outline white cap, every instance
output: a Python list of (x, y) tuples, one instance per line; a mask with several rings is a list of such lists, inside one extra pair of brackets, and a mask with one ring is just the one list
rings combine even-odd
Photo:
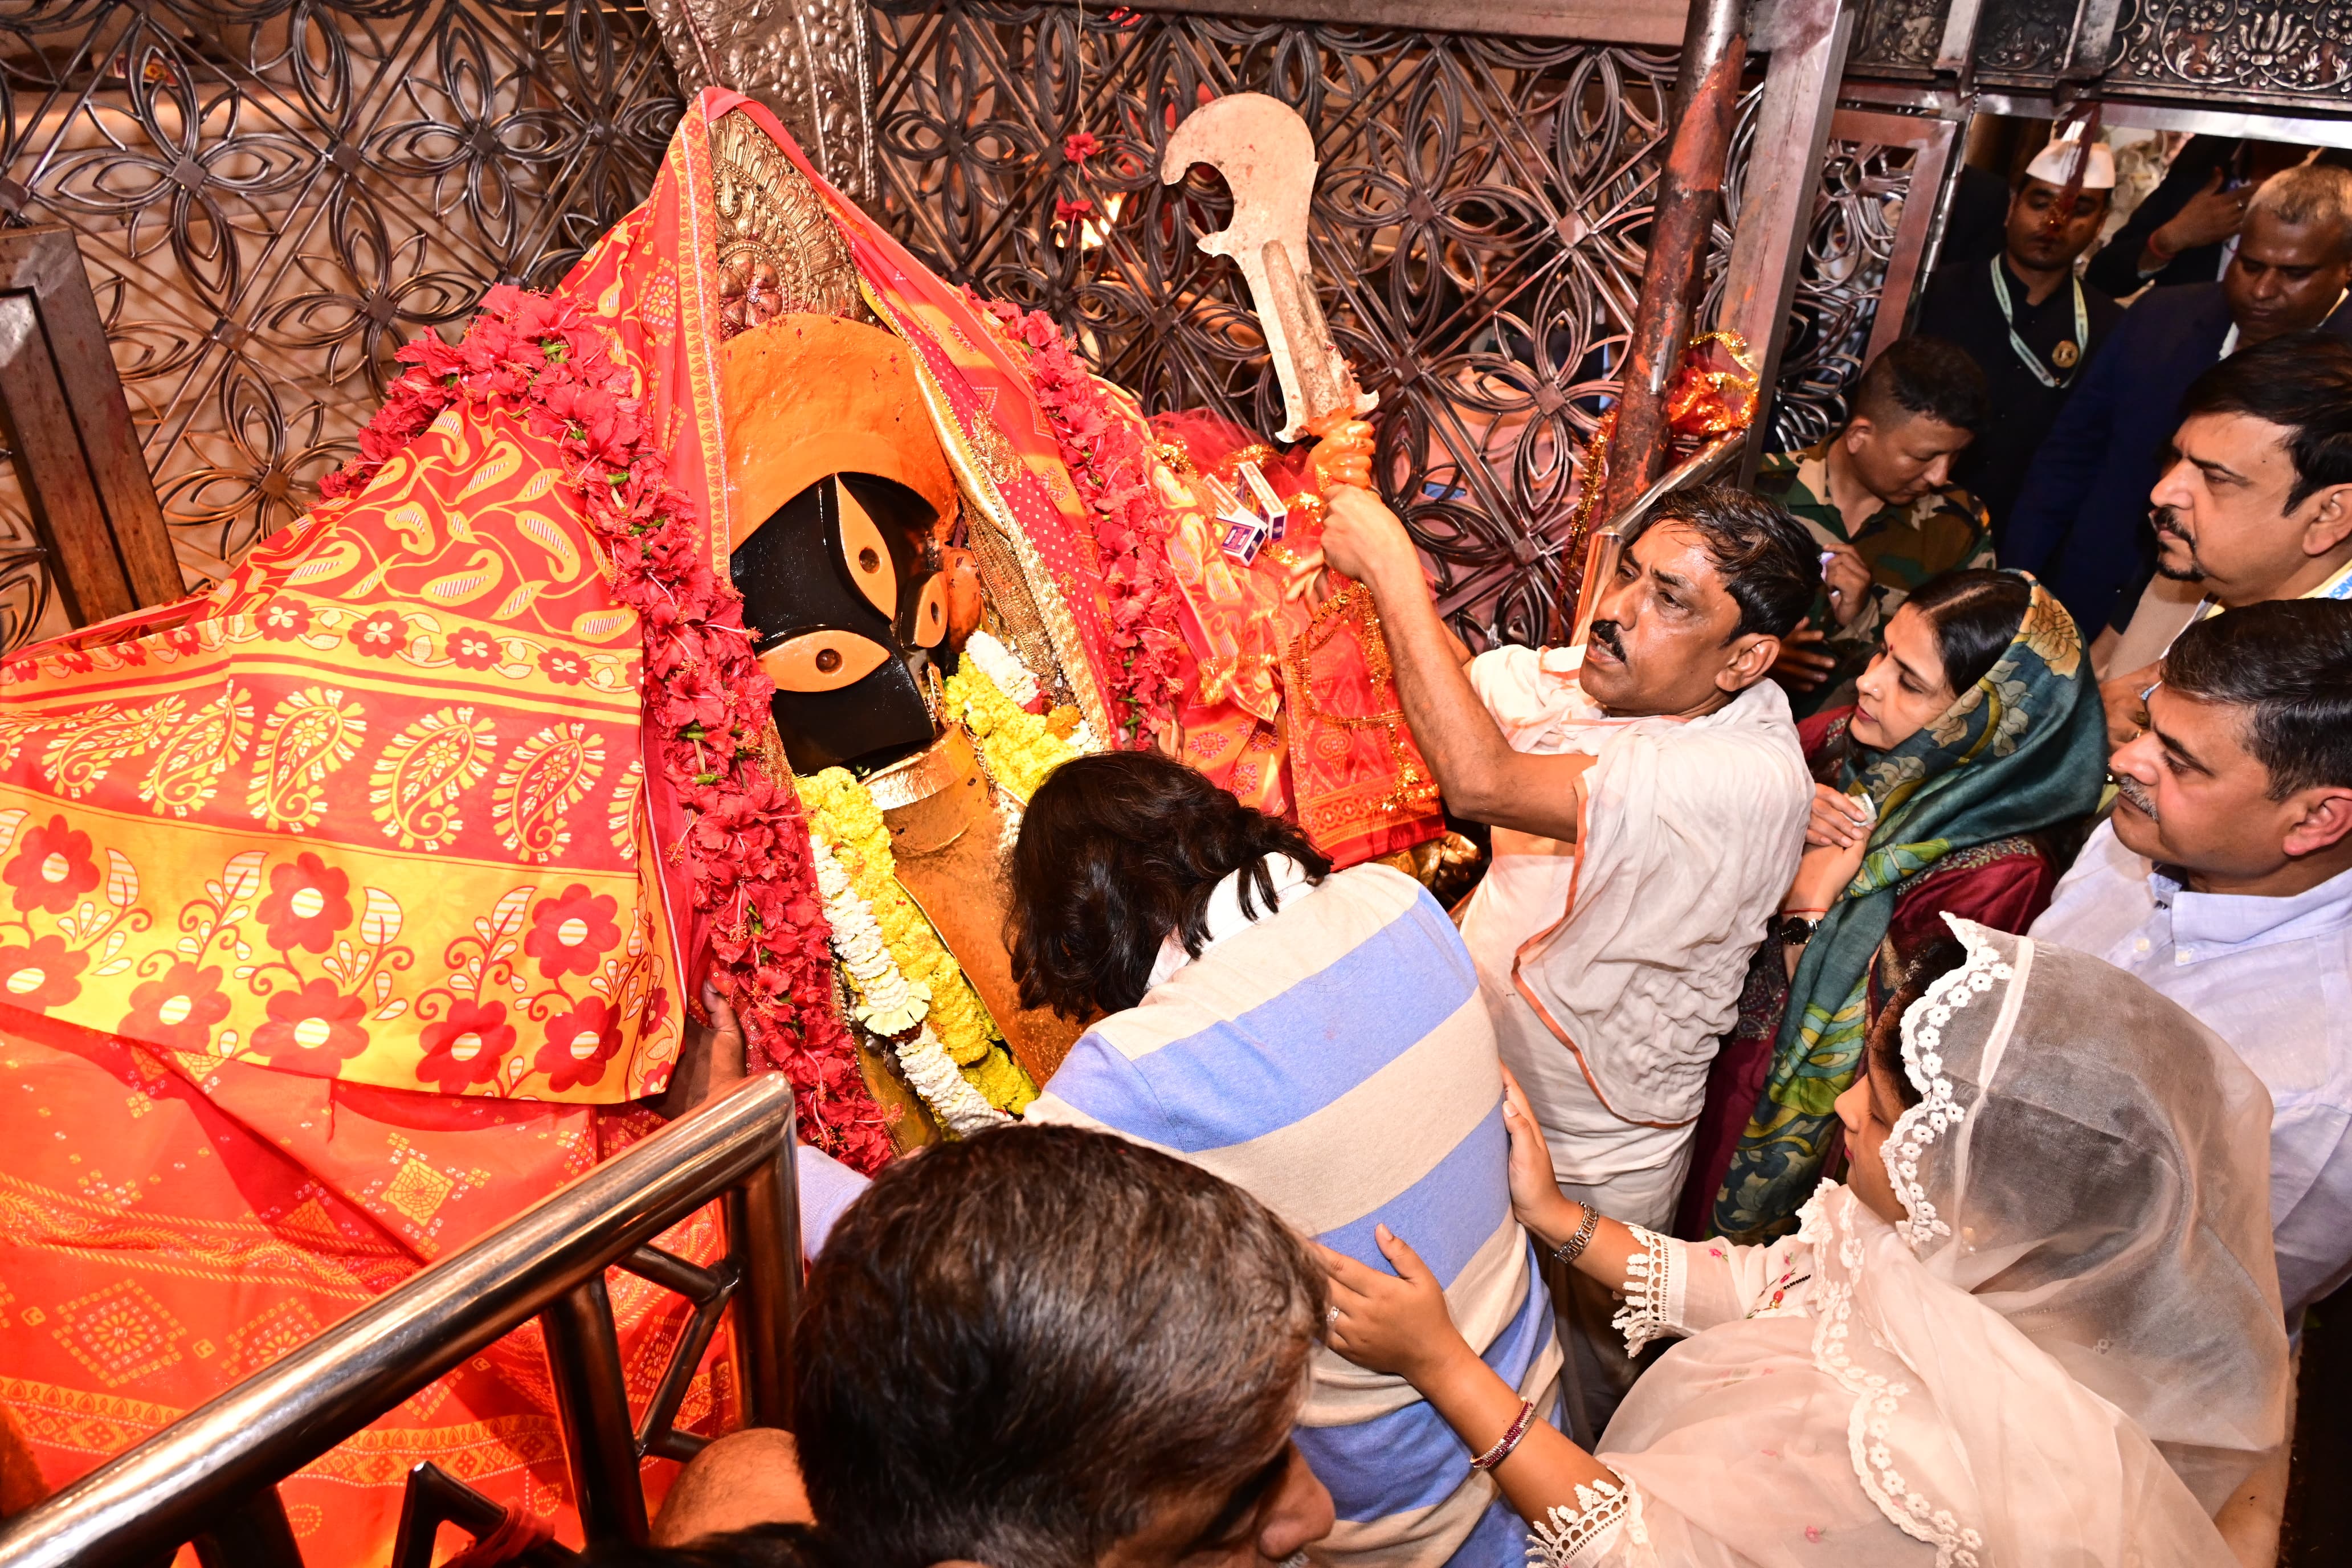
[[(2065, 126), (2033, 160), (2026, 171), (2028, 177), (2063, 187), (2068, 183), (2079, 148), (2080, 121)], [(2114, 188), (2116, 183), (2116, 163), (2112, 150), (2104, 142), (2093, 142), (2088, 149), (2088, 158), (2083, 170), (2082, 189), (2103, 190)]]

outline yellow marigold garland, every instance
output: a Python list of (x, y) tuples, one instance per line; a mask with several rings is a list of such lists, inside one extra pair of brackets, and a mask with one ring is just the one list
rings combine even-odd
[(930, 1000), (927, 1020), (950, 1058), (990, 1103), (1016, 1114), (1035, 1098), (1036, 1087), (1003, 1047), (998, 1030), (987, 1009), (929, 922), (898, 882), (888, 828), (866, 787), (845, 769), (834, 768), (794, 780), (812, 826), (830, 845), (859, 896), (868, 902), (886, 944), (906, 979), (928, 989)]
[(1025, 805), (1051, 769), (1080, 753), (1074, 744), (1051, 731), (1046, 720), (1015, 705), (972, 659), (966, 658), (944, 683), (943, 693), (949, 713), (961, 718), (978, 743), (994, 781)]

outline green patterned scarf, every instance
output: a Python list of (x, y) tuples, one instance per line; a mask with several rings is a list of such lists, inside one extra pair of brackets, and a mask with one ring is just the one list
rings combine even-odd
[(1955, 850), (2062, 824), (2095, 809), (2105, 775), (2106, 750), (2102, 704), (2072, 616), (2037, 582), (2019, 630), (1996, 663), (1937, 721), (1888, 752), (1873, 752), (1851, 742), (1838, 781), (1849, 793), (1872, 796), (1880, 809), (1860, 869), (1822, 920), (1793, 975), (1767, 1079), (1716, 1197), (1711, 1229), (1727, 1237), (1749, 1240), (1784, 1232), (1818, 1182), (1834, 1119), (1833, 1101), (1858, 1078), (1868, 1020), (1868, 969), (1904, 890)]

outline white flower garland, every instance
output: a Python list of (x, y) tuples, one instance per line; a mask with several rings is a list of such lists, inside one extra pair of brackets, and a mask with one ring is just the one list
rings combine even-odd
[(965, 1136), (1013, 1120), (990, 1103), (965, 1079), (926, 1021), (931, 999), (928, 986), (907, 979), (890, 954), (868, 901), (859, 895), (824, 837), (811, 833), (813, 868), (831, 930), (833, 948), (858, 994), (853, 1010), (859, 1023), (874, 1034), (893, 1039), (897, 1058), (911, 1086), (953, 1135)]
[(995, 686), (1016, 706), (1025, 707), (1039, 696), (1042, 689), (1037, 679), (1003, 642), (982, 629), (972, 632), (963, 649)]
[[(962, 650), (984, 675), (1013, 705), (1025, 710), (1044, 690), (1038, 679), (1006, 644), (982, 629), (972, 632)], [(1082, 718), (1066, 740), (1081, 755), (1099, 751), (1087, 724)]]

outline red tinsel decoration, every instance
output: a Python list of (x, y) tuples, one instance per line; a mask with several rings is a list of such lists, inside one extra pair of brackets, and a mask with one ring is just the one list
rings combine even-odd
[(428, 331), (396, 354), (411, 367), (394, 383), (384, 406), (359, 437), (360, 456), (320, 485), (325, 500), (354, 493), (453, 402), (481, 407), (507, 399), (536, 435), (556, 440), (588, 520), (613, 561), (615, 595), (642, 618), (649, 751), (681, 801), (688, 823), (681, 845), (697, 909), (711, 917), (714, 968), (740, 1015), (755, 1066), (782, 1069), (796, 1086), (800, 1136), (865, 1173), (877, 1169), (894, 1154), (881, 1110), (869, 1094), (835, 1001), (829, 935), (811, 864), (807, 832), (795, 791), (767, 773), (758, 750), (773, 687), (752, 656), (739, 595), (711, 569), (687, 497), (667, 484), (668, 466), (601, 333), (568, 301), (502, 286), (493, 289), (462, 343), (453, 346)]
[(1109, 639), (1120, 660), (1110, 694), (1118, 742), (1138, 748), (1150, 744), (1155, 728), (1173, 721), (1184, 647), (1179, 622), (1179, 597), (1165, 550), (1171, 525), (1152, 484), (1142, 428), (1117, 412), (1082, 359), (1048, 316), (1001, 301), (983, 301), (967, 289), (967, 296), (1010, 341), (1027, 351), (1033, 387), (1087, 508), (1087, 522), (1102, 560), (1110, 605)]

